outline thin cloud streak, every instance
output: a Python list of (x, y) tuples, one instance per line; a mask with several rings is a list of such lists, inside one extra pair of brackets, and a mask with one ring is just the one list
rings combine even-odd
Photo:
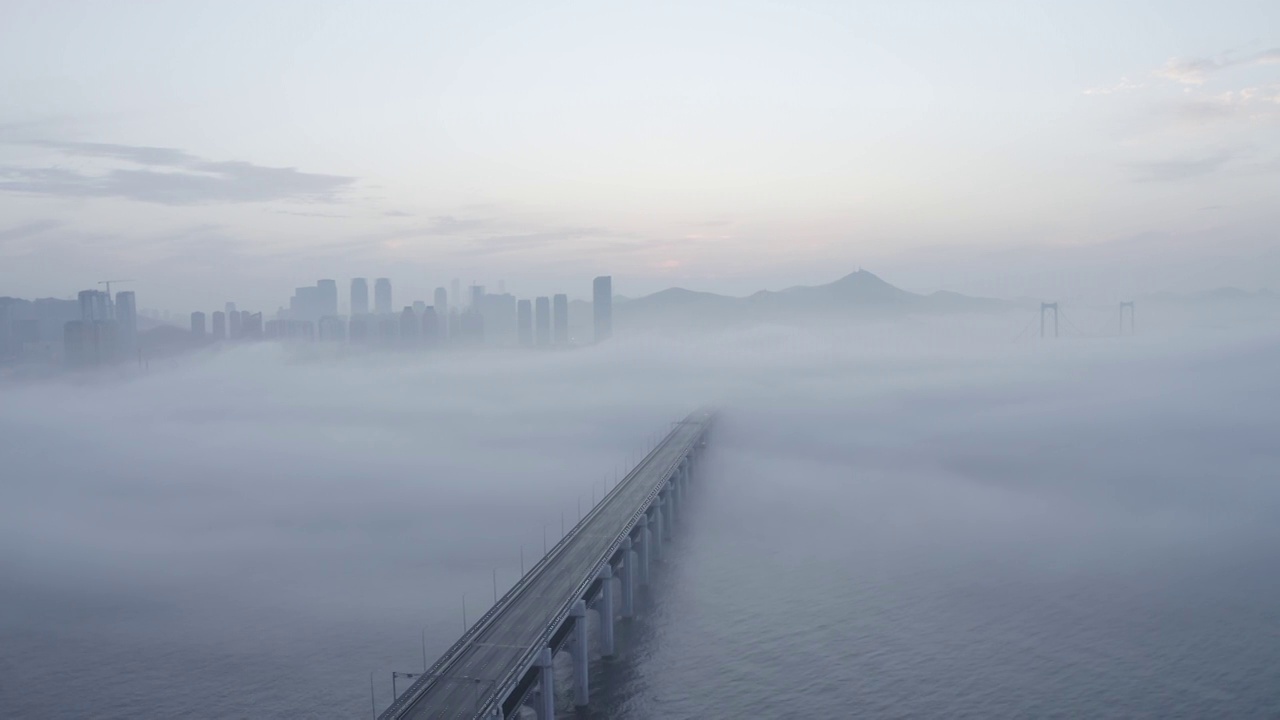
[(1276, 64), (1280, 62), (1280, 48), (1273, 48), (1241, 57), (1232, 57), (1229, 53), (1213, 58), (1171, 58), (1159, 69), (1155, 71), (1156, 76), (1184, 85), (1202, 85), (1215, 73), (1229, 68)]
[(163, 205), (191, 205), (280, 201), (298, 201), (312, 203), (338, 203), (355, 182), (355, 177), (303, 172), (293, 168), (267, 167), (244, 161), (210, 161), (175, 148), (41, 140), (27, 145), (53, 150), (69, 157), (123, 162), (143, 167), (114, 167), (101, 174), (91, 174), (54, 166), (46, 167), (0, 166), (0, 191), (65, 198), (118, 198)]

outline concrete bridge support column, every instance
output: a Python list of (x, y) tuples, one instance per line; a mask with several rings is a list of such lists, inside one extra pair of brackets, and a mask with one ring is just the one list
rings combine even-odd
[(623, 540), (622, 546), (623, 564), (621, 571), (622, 606), (621, 613), (623, 618), (630, 618), (634, 616), (634, 589), (636, 578), (635, 568), (637, 559), (637, 553), (633, 551), (631, 539), (628, 537)]
[(601, 628), (600, 637), (600, 650), (602, 657), (611, 658), (615, 655), (614, 626), (615, 621), (614, 606), (614, 595), (613, 574), (611, 565), (606, 561), (599, 574), (602, 584), (601, 602), (599, 608)]
[(650, 568), (652, 537), (649, 527), (648, 514), (643, 514), (638, 521), (640, 547), (638, 552), (640, 581), (642, 585), (648, 586), (650, 582)]
[(673, 495), (669, 487), (664, 494), (662, 507), (663, 517), (662, 521), (663, 529), (663, 538), (666, 542), (671, 540), (674, 527), (675, 509), (675, 503)]
[(574, 618), (574, 633), (572, 650), (574, 691), (574, 704), (578, 707), (586, 707), (589, 703), (589, 650), (587, 612), (585, 601), (579, 598), (573, 605), (571, 614)]
[(678, 498), (678, 492), (673, 481), (669, 481), (665, 493), (667, 500), (667, 507), (668, 511), (667, 516), (668, 523), (667, 532), (668, 537), (670, 537), (677, 522), (679, 505)]
[(539, 668), (539, 687), (535, 707), (538, 720), (555, 720), (555, 704), (553, 651), (548, 647), (544, 647), (538, 655), (537, 664)]
[(660, 562), (662, 559), (662, 544), (665, 537), (664, 528), (665, 524), (663, 514), (663, 508), (664, 500), (660, 494), (654, 504), (654, 516), (653, 521), (655, 525), (652, 536), (653, 542), (653, 559)]

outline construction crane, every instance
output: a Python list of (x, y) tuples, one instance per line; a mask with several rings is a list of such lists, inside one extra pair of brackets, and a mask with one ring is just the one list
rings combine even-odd
[(135, 280), (129, 279), (113, 279), (111, 280), (99, 281), (98, 284), (106, 285), (106, 292), (109, 297), (111, 296), (111, 283), (135, 282)]
[(135, 282), (135, 280), (129, 279), (114, 279), (110, 280), (100, 281), (98, 283), (106, 286), (107, 304), (110, 319), (115, 317), (114, 299), (111, 293), (111, 283), (116, 283)]

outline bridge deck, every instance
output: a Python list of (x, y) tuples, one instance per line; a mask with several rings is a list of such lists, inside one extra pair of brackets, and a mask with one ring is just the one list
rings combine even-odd
[(417, 719), (474, 718), (486, 706), (503, 699), (495, 696), (509, 689), (502, 686), (529, 661), (536, 647), (546, 643), (549, 632), (566, 617), (572, 604), (593, 579), (596, 572), (623, 537), (630, 532), (651, 500), (702, 434), (711, 415), (700, 411), (681, 423), (614, 488), (588, 515), (436, 663), (434, 667), (389, 706), (380, 719)]

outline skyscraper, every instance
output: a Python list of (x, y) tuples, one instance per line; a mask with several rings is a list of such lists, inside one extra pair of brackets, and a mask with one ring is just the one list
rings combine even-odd
[(535, 304), (535, 318), (536, 344), (539, 346), (545, 346), (551, 344), (551, 323), (550, 300), (547, 296), (536, 297)]
[(458, 316), (458, 328), (457, 339), (466, 344), (476, 346), (483, 344), (485, 337), (484, 315), (477, 311), (469, 309)]
[(295, 320), (306, 322), (317, 323), (320, 317), (324, 316), (324, 309), (325, 301), (323, 288), (316, 286), (307, 286), (296, 288), (294, 296), (290, 299), (290, 317)]
[(117, 329), (119, 349), (122, 358), (131, 358), (137, 355), (138, 349), (137, 310), (135, 293), (131, 291), (121, 291), (116, 293), (115, 306), (115, 318), (118, 325)]
[(439, 317), (444, 317), (448, 315), (449, 308), (448, 297), (448, 293), (444, 287), (437, 287), (434, 292), (434, 305), (435, 311)]
[(321, 317), (328, 316), (336, 316), (338, 313), (338, 294), (336, 281), (329, 279), (322, 279), (317, 281), (316, 285), (319, 290), (319, 309)]
[(460, 312), (463, 304), (460, 287), (460, 282), (458, 278), (454, 278), (451, 282), (450, 291), (450, 296), (452, 299), (453, 306), (452, 307)]
[(599, 276), (593, 280), (593, 304), (594, 338), (595, 342), (600, 342), (612, 336), (612, 301), (611, 276)]
[(400, 314), (399, 335), (401, 344), (405, 346), (411, 346), (417, 344), (420, 332), (420, 322), (412, 306), (405, 306)]
[(81, 320), (85, 322), (107, 321), (111, 319), (109, 304), (109, 296), (105, 292), (97, 290), (85, 290), (80, 292), (78, 296), (81, 316)]
[(552, 299), (553, 329), (553, 343), (558, 346), (567, 346), (569, 342), (569, 308), (567, 294), (555, 294)]
[(83, 320), (75, 320), (64, 323), (63, 353), (66, 364), (71, 367), (83, 367), (92, 363), (92, 354), (90, 345), (89, 330), (91, 323)]
[(206, 317), (205, 313), (199, 311), (191, 312), (191, 331), (192, 335), (199, 339), (203, 339), (206, 331)]
[(528, 347), (533, 345), (533, 321), (532, 304), (530, 300), (526, 299), (522, 299), (518, 301), (517, 311), (518, 321), (518, 343), (522, 346)]
[(212, 315), (212, 338), (216, 341), (221, 341), (226, 339), (226, 314), (222, 311), (215, 311)]
[(468, 309), (478, 311), (481, 309), (482, 302), (485, 294), (485, 290), (484, 286), (478, 285), (474, 285), (469, 287), (470, 300)]
[(246, 310), (240, 312), (241, 318), (241, 335), (244, 339), (253, 340), (261, 340), (263, 335), (263, 322), (262, 313), (252, 313)]
[(97, 290), (84, 290), (78, 296), (81, 319), (77, 325), (69, 322), (64, 325), (64, 350), (70, 363), (74, 365), (97, 365), (114, 361), (119, 357), (118, 328), (113, 316), (110, 297), (106, 292)]
[(351, 280), (350, 296), (350, 315), (355, 316), (369, 313), (369, 292), (367, 280), (364, 278), (355, 278)]
[(392, 313), (392, 292), (391, 281), (387, 278), (379, 278), (375, 280), (374, 300), (375, 306), (374, 311), (378, 314), (388, 314)]
[(242, 335), (242, 317), (240, 312), (234, 309), (234, 304), (228, 303), (230, 309), (227, 311), (228, 327), (228, 338), (233, 341), (241, 340)]
[(433, 306), (427, 306), (423, 311), (421, 320), (422, 340), (425, 345), (430, 346), (438, 344), (443, 337), (441, 332), (440, 323), (440, 318)]

